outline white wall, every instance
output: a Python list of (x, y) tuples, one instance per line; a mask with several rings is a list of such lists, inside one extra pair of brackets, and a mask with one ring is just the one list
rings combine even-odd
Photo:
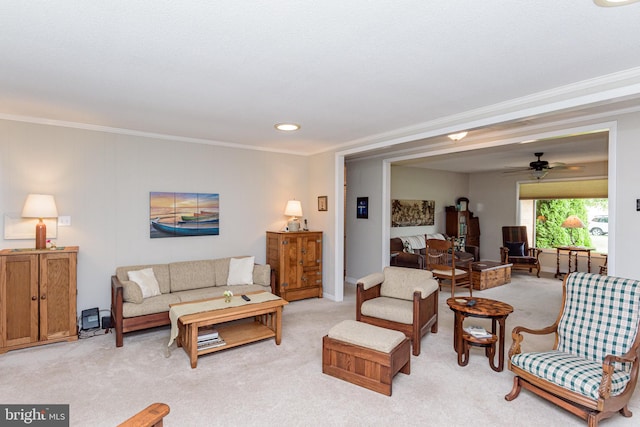
[[(382, 221), (382, 197), (383, 175), (382, 162), (378, 160), (364, 160), (355, 162), (348, 162), (346, 166), (346, 177), (345, 230), (346, 240), (345, 244), (346, 272), (347, 280), (351, 282), (372, 272), (380, 271), (383, 248), (381, 243)], [(367, 219), (356, 217), (357, 197), (369, 197), (369, 213)]]
[(640, 213), (636, 209), (636, 200), (640, 198), (640, 168), (638, 164), (640, 157), (640, 113), (635, 113), (622, 116), (618, 118), (617, 135), (617, 142), (615, 146), (615, 165), (610, 159), (610, 165), (615, 175), (615, 183), (616, 203), (612, 210), (611, 203), (609, 207), (610, 211), (609, 218), (610, 234), (613, 226), (615, 233), (615, 238), (613, 243), (610, 238), (610, 253), (616, 254), (609, 262), (609, 273), (622, 277), (640, 279), (640, 266), (638, 262), (637, 243), (640, 239)]
[[(391, 166), (390, 199), (434, 200), (436, 206), (435, 225), (420, 227), (397, 227), (391, 228), (389, 224), (382, 224), (382, 209), (388, 209), (389, 204), (384, 204), (382, 198), (383, 174), (383, 161), (376, 159), (350, 162), (347, 165), (347, 193), (346, 226), (347, 278), (351, 281), (375, 271), (380, 271), (383, 262), (388, 265), (388, 260), (383, 260), (381, 255), (386, 247), (388, 251), (388, 241), (383, 243), (381, 237), (384, 227), (390, 230), (391, 237), (439, 232), (445, 233), (445, 206), (453, 205), (458, 197), (466, 196), (468, 192), (468, 174), (463, 174), (408, 167)], [(369, 219), (356, 219), (356, 197), (369, 197)]]
[[(434, 226), (410, 227), (394, 227), (390, 229), (390, 236), (394, 237), (432, 233), (440, 233), (445, 234), (446, 228), (446, 220), (445, 207), (455, 205), (456, 200), (460, 197), (468, 197), (469, 189), (469, 174), (458, 173), (411, 167), (391, 166), (391, 199), (428, 200), (435, 200), (435, 215)], [(473, 206), (471, 202), (468, 210), (473, 211)]]
[[(293, 196), (302, 201), (306, 217), (317, 203), (309, 193), (309, 159), (305, 157), (133, 136), (0, 120), (0, 212), (5, 213), (19, 213), (28, 193), (54, 194), (60, 215), (71, 215), (72, 226), (58, 228), (57, 245), (76, 245), (80, 247), (78, 267), (78, 311), (96, 306), (106, 310), (110, 304), (110, 277), (118, 266), (243, 255), (254, 255), (259, 263), (265, 263), (265, 230), (279, 230), (287, 220), (283, 213), (286, 201)], [(150, 191), (220, 193), (220, 235), (156, 239), (149, 239), (149, 195)], [(2, 237), (1, 248), (34, 247), (34, 240), (6, 240)]]
[[(309, 230), (323, 230), (323, 295), (329, 299), (341, 301), (343, 296), (342, 280), (336, 283), (334, 279), (336, 246), (343, 243), (335, 241), (335, 211), (337, 204), (334, 188), (335, 184), (334, 161), (334, 153), (327, 152), (322, 154), (312, 156), (309, 162), (308, 177), (308, 203), (304, 208), (305, 216), (309, 218)], [(327, 211), (318, 211), (317, 196), (327, 196)]]

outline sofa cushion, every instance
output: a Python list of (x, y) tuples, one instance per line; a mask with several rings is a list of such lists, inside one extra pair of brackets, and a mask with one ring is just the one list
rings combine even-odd
[(133, 281), (126, 280), (121, 282), (123, 286), (123, 301), (137, 304), (141, 304), (144, 300), (141, 289), (139, 285)]
[(253, 269), (255, 257), (251, 256), (252, 257), (238, 258), (231, 258), (229, 265), (229, 273), (227, 279), (227, 286), (240, 285), (253, 284)]
[(187, 261), (170, 263), (169, 267), (171, 282), (171, 292), (175, 292), (180, 291), (215, 286), (215, 269), (213, 260), (200, 260), (198, 261)]
[(438, 282), (434, 280), (431, 272), (426, 270), (411, 269), (399, 267), (385, 267), (384, 272), (384, 280), (381, 286), (381, 296), (396, 298), (407, 300), (413, 300), (413, 295), (414, 291), (419, 290), (423, 299), (438, 289)]
[(127, 318), (151, 314), (166, 312), (168, 318), (169, 304), (177, 303), (181, 301), (176, 295), (169, 293), (145, 299), (142, 304), (131, 303), (127, 302), (123, 303), (123, 318)]
[(230, 257), (225, 258), (214, 259), (215, 273), (215, 286), (226, 286), (229, 271)]
[(161, 294), (158, 283), (151, 267), (146, 269), (130, 271), (128, 273), (129, 279), (134, 282), (138, 285), (141, 291), (141, 295), (143, 299), (159, 295)]
[(253, 283), (259, 285), (266, 286), (270, 287), (271, 283), (271, 268), (269, 264), (261, 265), (254, 265), (253, 270)]
[(156, 279), (159, 285), (161, 293), (165, 294), (171, 292), (169, 269), (169, 264), (148, 264), (144, 265), (139, 265), (119, 267), (116, 268), (116, 277), (122, 282), (128, 281), (128, 271), (140, 270), (148, 268), (152, 268)]

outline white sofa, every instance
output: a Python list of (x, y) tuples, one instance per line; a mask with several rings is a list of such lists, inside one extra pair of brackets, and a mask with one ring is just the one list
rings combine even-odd
[[(237, 257), (206, 260), (177, 262), (165, 264), (140, 265), (117, 267), (116, 272), (111, 279), (111, 313), (113, 326), (116, 332), (116, 347), (123, 347), (123, 334), (130, 332), (169, 324), (169, 304), (223, 296), (225, 290), (230, 290), (236, 295), (260, 290), (274, 293), (272, 287), (272, 273), (269, 265), (253, 265), (253, 257)], [(157, 283), (155, 292), (150, 293), (145, 284), (137, 277), (138, 283), (129, 277), (130, 272), (146, 272), (151, 274)]]

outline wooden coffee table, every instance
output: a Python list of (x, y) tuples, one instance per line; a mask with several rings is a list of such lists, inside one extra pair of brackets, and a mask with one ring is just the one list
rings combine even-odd
[[(505, 321), (509, 314), (513, 312), (513, 307), (506, 303), (486, 298), (466, 297), (464, 298), (450, 298), (446, 301), (455, 316), (454, 325), (454, 348), (458, 356), (458, 364), (461, 366), (466, 366), (468, 362), (468, 345), (486, 347), (486, 354), (489, 359), (489, 364), (494, 371), (499, 372), (503, 370), (504, 364)], [(476, 338), (467, 333), (463, 329), (463, 322), (466, 317), (490, 318), (492, 322), (492, 327), (491, 331), (492, 337), (488, 338)], [(498, 344), (498, 362), (496, 366), (494, 359), (495, 357), (494, 347), (497, 340)], [(468, 300), (475, 300), (476, 304), (472, 306), (467, 306)]]
[[(178, 318), (178, 330), (177, 345), (183, 347), (189, 357), (192, 368), (196, 368), (198, 356), (224, 350), (245, 344), (274, 337), (276, 345), (281, 344), (282, 330), (282, 307), (289, 302), (278, 297), (277, 299), (256, 303), (250, 303), (234, 307), (224, 308), (184, 315)], [(227, 343), (223, 346), (203, 349), (199, 350), (197, 344), (198, 328), (215, 325), (220, 337)], [(187, 304), (199, 303), (207, 300), (202, 300), (193, 302), (171, 304), (170, 307)], [(248, 319), (253, 317), (253, 321), (227, 323), (243, 319)], [(260, 292), (246, 293), (249, 297)], [(235, 299), (241, 296), (234, 296)], [(223, 298), (213, 298), (218, 300)]]
[(511, 282), (511, 268), (513, 264), (509, 263), (503, 263), (495, 261), (480, 261), (471, 264), (472, 271), (472, 275), (471, 279), (474, 290), (481, 290), (506, 284)]

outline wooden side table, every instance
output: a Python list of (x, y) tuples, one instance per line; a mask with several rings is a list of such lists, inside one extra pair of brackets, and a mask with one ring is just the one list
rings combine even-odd
[[(463, 298), (450, 298), (446, 301), (452, 311), (454, 311), (454, 348), (458, 356), (458, 364), (465, 367), (468, 362), (468, 345), (474, 345), (486, 348), (486, 356), (488, 357), (490, 366), (494, 371), (499, 372), (503, 371), (504, 367), (504, 363), (505, 321), (509, 314), (513, 312), (513, 307), (508, 304), (495, 300), (484, 298), (467, 297)], [(491, 332), (493, 336), (489, 338), (480, 339), (470, 336), (464, 341), (464, 332), (463, 327), (464, 319), (468, 317), (490, 318), (492, 322), (492, 327)], [(495, 352), (494, 347), (498, 341), (498, 360), (496, 366), (495, 359)], [(472, 306), (467, 306), (468, 300), (475, 300), (476, 304)]]
[[(556, 274), (553, 276), (556, 278), (561, 276), (564, 274), (569, 274), (573, 272), (578, 271), (578, 253), (583, 252), (587, 252), (587, 267), (589, 274), (591, 271), (591, 251), (596, 249), (594, 248), (583, 247), (573, 246), (561, 246), (556, 248), (557, 267)], [(561, 252), (568, 252), (568, 269), (567, 273), (561, 272), (560, 269), (560, 256)], [(575, 265), (573, 271), (572, 270), (572, 256), (575, 256)]]

